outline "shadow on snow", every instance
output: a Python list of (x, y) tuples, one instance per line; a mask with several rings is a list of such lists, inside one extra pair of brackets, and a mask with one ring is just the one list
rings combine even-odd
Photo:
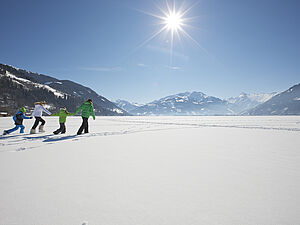
[[(73, 139), (79, 136), (77, 135), (69, 135), (71, 136), (56, 137), (52, 137), (48, 138), (42, 142), (54, 142), (66, 140)], [(53, 136), (52, 134), (51, 136)]]

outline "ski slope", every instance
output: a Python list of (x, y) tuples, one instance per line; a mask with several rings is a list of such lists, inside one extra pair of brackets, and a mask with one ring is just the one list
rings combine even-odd
[[(82, 225), (86, 220), (89, 225), (211, 225), (259, 225), (279, 225), (300, 224), (300, 117), (187, 117), (98, 117), (94, 120), (89, 119), (90, 133), (79, 136), (75, 135), (81, 123), (81, 117), (68, 117), (66, 125), (68, 133), (56, 136), (51, 133), (59, 127), (57, 117), (46, 117), (45, 133), (27, 134), (34, 120), (24, 120), (26, 134), (14, 133), (0, 137), (0, 224), (11, 225)], [(13, 127), (12, 118), (0, 118), (0, 131)]]

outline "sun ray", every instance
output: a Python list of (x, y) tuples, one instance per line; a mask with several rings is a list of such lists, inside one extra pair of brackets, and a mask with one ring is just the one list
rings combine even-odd
[(167, 13), (159, 4), (155, 3), (155, 6), (163, 13), (165, 17), (168, 15), (168, 11)]
[(184, 22), (189, 22), (194, 21), (200, 18), (200, 16), (196, 16), (192, 17), (185, 17), (183, 18)]
[(163, 16), (158, 15), (148, 12), (138, 9), (132, 9), (135, 10), (144, 14), (152, 16), (159, 19), (164, 20), (165, 17)]
[(170, 8), (168, 0), (166, 0), (166, 3), (168, 15), (172, 12), (171, 8)]
[(182, 16), (183, 16), (189, 12), (189, 11), (200, 3), (200, 0), (196, 2), (188, 8), (182, 12)]
[(204, 31), (205, 29), (191, 25), (187, 24), (183, 24), (182, 27), (187, 28), (191, 28), (191, 29)]
[(178, 30), (175, 31), (177, 37), (179, 41), (180, 42), (181, 42), (181, 38)]
[(165, 26), (160, 29), (160, 30), (156, 32), (148, 38), (134, 49), (133, 51), (135, 51), (140, 48), (142, 47), (150, 41), (157, 36), (166, 29), (166, 26)]
[(172, 66), (173, 54), (173, 46), (174, 42), (173, 44), (174, 40), (174, 30), (172, 30), (171, 33), (171, 38), (170, 53), (170, 66)]
[(181, 29), (182, 33), (186, 36), (191, 40), (200, 48), (207, 54), (209, 54), (206, 49), (201, 46), (196, 40), (183, 29)]

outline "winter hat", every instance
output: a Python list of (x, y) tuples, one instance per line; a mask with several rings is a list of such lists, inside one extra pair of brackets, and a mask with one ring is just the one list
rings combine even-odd
[(26, 112), (26, 111), (25, 107), (23, 107), (19, 110), (24, 113)]
[(64, 112), (69, 113), (66, 107), (62, 107), (61, 109), (60, 107), (60, 111), (66, 111)]
[(35, 102), (34, 105), (41, 105), (46, 104), (46, 101), (42, 101), (38, 102)]
[(91, 102), (92, 102), (92, 99), (89, 99), (86, 101)]

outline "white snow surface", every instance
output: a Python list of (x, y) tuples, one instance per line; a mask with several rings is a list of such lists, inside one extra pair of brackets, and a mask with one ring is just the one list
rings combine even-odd
[[(0, 224), (45, 225), (81, 225), (86, 221), (91, 225), (101, 224), (106, 225), (239, 225), (279, 225), (300, 224), (300, 117), (295, 116), (235, 117), (192, 117), (96, 117), (96, 120), (89, 119), (90, 133), (79, 136), (75, 134), (81, 123), (81, 117), (67, 117), (67, 133), (55, 136), (51, 133), (59, 127), (58, 117), (44, 117), (46, 133), (28, 134), (34, 120), (24, 120), (26, 134), (13, 133), (0, 137)], [(0, 118), (0, 132), (14, 126), (11, 118)]]

